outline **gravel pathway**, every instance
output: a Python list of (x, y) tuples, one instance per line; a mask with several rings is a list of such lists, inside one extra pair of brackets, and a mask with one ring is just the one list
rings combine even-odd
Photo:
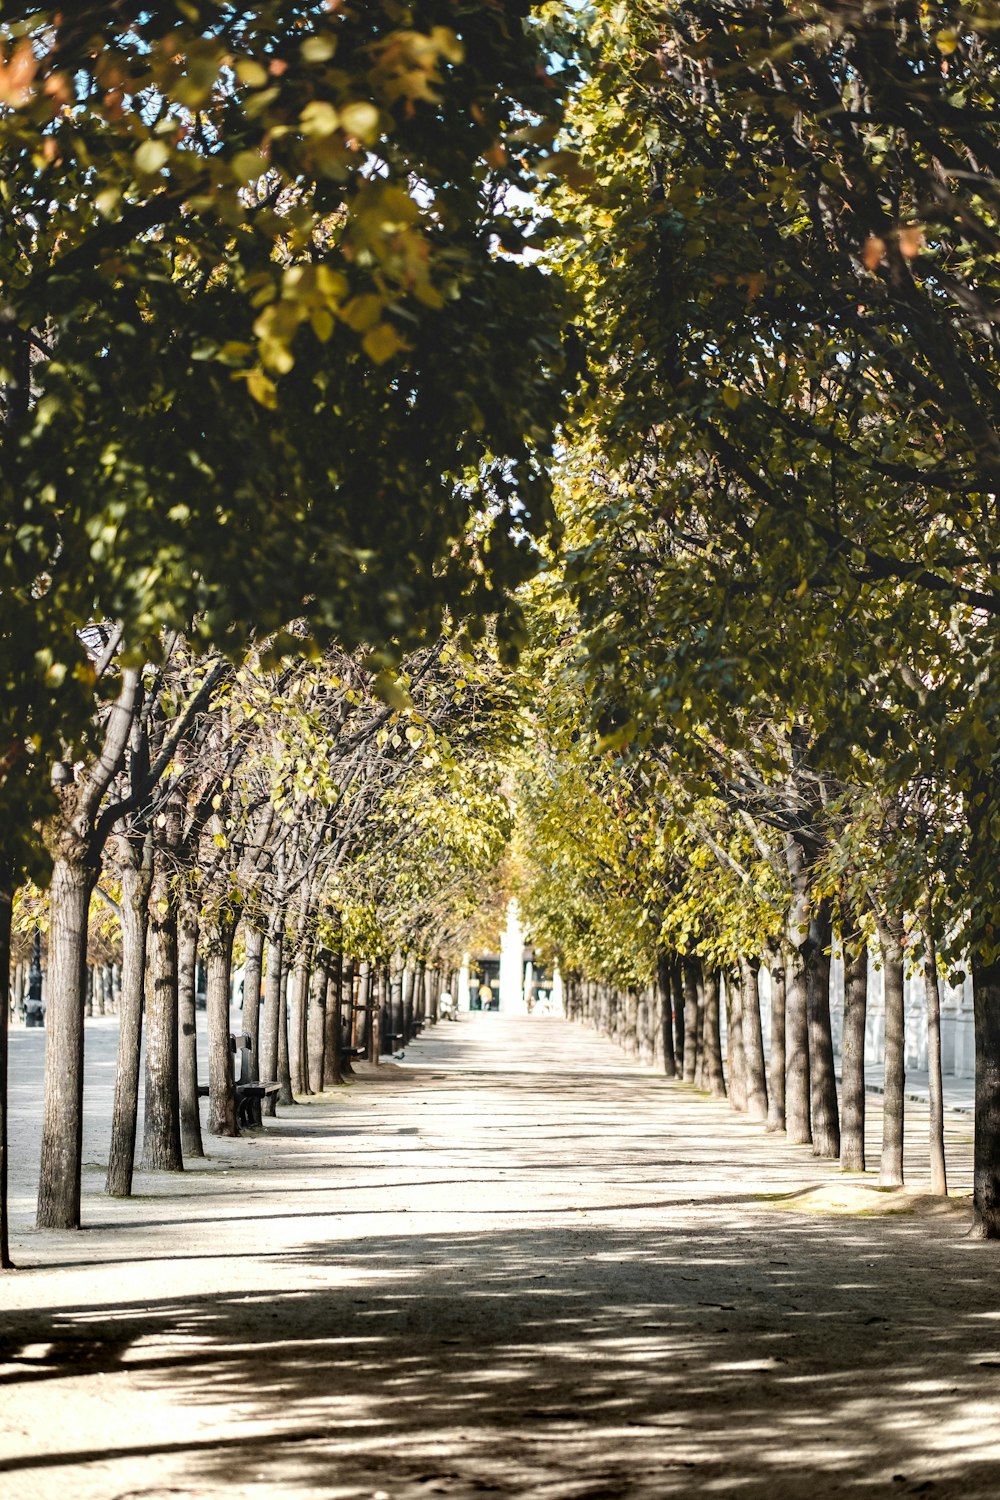
[[(440, 1025), (397, 1065), (366, 1071), (352, 1086), (289, 1110), (261, 1136), (211, 1144), (211, 1158), (176, 1177), (140, 1175), (132, 1201), (104, 1199), (99, 1124), (89, 1138), (83, 1232), (37, 1234), (30, 1226), (38, 1092), (29, 1086), (40, 1043), (16, 1034), (15, 1257), (22, 1269), (0, 1281), (0, 1495), (6, 1500), (214, 1497), (540, 1497), (544, 1500), (726, 1496), (768, 1500), (898, 1496), (994, 1497), (1000, 1489), (1000, 1252), (965, 1238), (968, 1207), (880, 1195), (716, 1105), (625, 1060), (590, 1033), (557, 1020), (484, 1015)], [(97, 1123), (110, 1082), (105, 1022), (88, 1031), (90, 1117)], [(958, 1114), (948, 1119), (952, 1185), (968, 1189), (971, 1122)], [(921, 1176), (926, 1110), (912, 1105), (910, 1177)]]

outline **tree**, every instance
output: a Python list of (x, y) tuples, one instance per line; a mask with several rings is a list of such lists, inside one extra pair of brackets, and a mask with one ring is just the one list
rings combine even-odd
[[(811, 769), (842, 784), (857, 779), (890, 798), (931, 776), (966, 811), (968, 860), (950, 884), (952, 956), (968, 946), (976, 978), (980, 1076), (976, 1206), (982, 1233), (1000, 1233), (996, 1084), (995, 853), (990, 832), (995, 745), (996, 355), (991, 323), (997, 183), (995, 13), (940, 12), (770, 9), (727, 3), (679, 5), (664, 13), (640, 2), (620, 10), (598, 7), (591, 38), (604, 57), (575, 104), (592, 186), (571, 205), (584, 240), (566, 261), (590, 287), (588, 316), (599, 394), (583, 412), (579, 488), (602, 459), (608, 479), (573, 567), (609, 728), (623, 744), (673, 725), (701, 724), (738, 751), (747, 725), (777, 705), (812, 738)], [(628, 588), (608, 559), (616, 549), (622, 559), (648, 558), (645, 588)]]
[[(534, 567), (532, 540), (551, 524), (546, 466), (569, 372), (560, 334), (556, 280), (492, 252), (498, 231), (515, 242), (527, 222), (508, 190), (534, 181), (555, 131), (561, 86), (544, 66), (536, 34), (505, 6), (422, 4), (403, 27), (394, 4), (341, 9), (279, 0), (247, 10), (214, 5), (10, 6), (5, 10), (0, 129), (8, 223), (0, 265), (3, 296), (0, 375), (6, 394), (0, 474), (0, 518), (11, 544), (11, 577), (3, 580), (3, 639), (33, 643), (28, 654), (11, 652), (5, 759), (32, 782), (31, 796), (13, 795), (0, 863), (13, 887), (53, 761), (72, 763), (87, 732), (93, 674), (78, 634), (95, 618), (115, 621), (127, 673), (157, 654), (166, 629), (238, 656), (250, 632), (289, 648), (288, 621), (306, 619), (306, 639), (366, 644), (393, 654), (437, 627), (445, 606), (474, 617), (503, 608), (509, 588)], [(73, 1220), (71, 1201), (52, 1219)], [(515, 152), (503, 140), (523, 130)]]

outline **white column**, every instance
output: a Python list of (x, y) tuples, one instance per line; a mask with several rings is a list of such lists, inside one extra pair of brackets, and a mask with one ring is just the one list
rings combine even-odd
[(557, 960), (554, 967), (551, 990), (550, 1007), (552, 1014), (559, 1016), (564, 1016), (565, 1010), (564, 990), (563, 981), (558, 962)]
[(508, 905), (506, 925), (501, 937), (499, 988), (499, 1011), (509, 1014), (525, 1014), (523, 951), (524, 944), (523, 931), (516, 902), (512, 899)]
[(470, 968), (470, 957), (469, 953), (464, 953), (459, 973), (458, 984), (457, 1009), (465, 1012), (469, 1012)]

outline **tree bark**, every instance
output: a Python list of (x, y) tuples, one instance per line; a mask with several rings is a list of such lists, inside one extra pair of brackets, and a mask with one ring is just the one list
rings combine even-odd
[(300, 932), (299, 943), (296, 951), (288, 988), (288, 1041), (291, 1085), (293, 1094), (310, 1095), (306, 1023), (312, 953), (312, 939), (304, 932)]
[(844, 956), (845, 990), (842, 1053), (842, 1110), (841, 1166), (844, 1171), (863, 1172), (866, 1167), (865, 1136), (865, 1041), (868, 979), (868, 951), (867, 942), (856, 919), (842, 937)]
[(0, 1017), (0, 1270), (14, 1269), (9, 1248), (8, 1160), (9, 1062), (9, 1015), (8, 993), (11, 965), (11, 936), (14, 889), (13, 881), (6, 869), (0, 868), (0, 1003), (2, 1010)]
[(840, 1129), (833, 1048), (830, 1003), (832, 920), (829, 903), (824, 900), (815, 903), (809, 929), (807, 995), (813, 1153), (817, 1157), (836, 1160), (840, 1154)]
[(947, 1197), (948, 1191), (944, 1139), (944, 1115), (941, 1042), (940, 992), (933, 921), (933, 913), (929, 911), (925, 916), (924, 933), (924, 984), (928, 1031), (928, 1058), (930, 1115), (929, 1138), (931, 1178), (931, 1193)]
[(877, 917), (882, 956), (885, 1003), (885, 1046), (882, 1148), (880, 1165), (879, 1186), (889, 1188), (902, 1187), (904, 1182), (903, 1148), (904, 1144), (905, 1032), (904, 967), (901, 918)]
[(351, 966), (344, 961), (342, 949), (338, 946), (331, 957), (324, 1018), (325, 1024), (325, 1037), (322, 1085), (324, 1089), (338, 1086), (342, 1081), (342, 1051), (344, 1044), (344, 987), (348, 989), (348, 1015), (352, 1017), (353, 995), (353, 984)]
[[(264, 931), (253, 922), (244, 922), (244, 940), (245, 954), (242, 1021), (244, 1034), (250, 1036), (250, 1077), (252, 1082), (260, 1082), (260, 1024)], [(253, 1100), (251, 1110), (252, 1123), (259, 1127), (262, 1123), (261, 1100)]]
[(364, 1007), (365, 1040), (367, 1048), (367, 1059), (370, 1064), (378, 1065), (382, 1041), (376, 1035), (376, 1008), (372, 969), (369, 960), (361, 960), (359, 968), (358, 1005)]
[(750, 1119), (764, 1124), (768, 1116), (768, 1101), (759, 991), (759, 960), (742, 958), (740, 962), (740, 971), (743, 1031), (746, 1075), (747, 1108)]
[(202, 1158), (204, 1153), (200, 1119), (197, 1038), (197, 979), (199, 914), (197, 903), (191, 893), (181, 895), (178, 911), (178, 957), (179, 1093), (182, 1152), (185, 1158)]
[(698, 981), (699, 964), (697, 958), (685, 957), (682, 961), (682, 978), (684, 994), (684, 1015), (685, 1027), (683, 1053), (684, 1066), (683, 1077), (685, 1082), (694, 1083), (698, 1050), (697, 1032), (699, 1019)]
[(786, 1128), (788, 1141), (795, 1144), (812, 1144), (810, 1101), (810, 1071), (806, 956), (802, 948), (794, 945), (789, 950), (786, 986), (787, 1083), (786, 1092)]
[(325, 1060), (327, 994), (330, 980), (330, 955), (317, 943), (308, 990), (307, 1042), (308, 1046), (308, 1079), (317, 1091), (323, 1088)]
[[(808, 865), (802, 846), (789, 834), (785, 841), (785, 855), (792, 896), (787, 922), (787, 934), (790, 950), (786, 984), (786, 1033), (787, 1055), (786, 1088), (786, 1128), (788, 1141), (795, 1144), (812, 1144), (810, 1053), (809, 1045), (808, 972), (812, 918)], [(795, 789), (790, 781), (790, 792)]]
[(183, 1171), (180, 1133), (178, 1063), (178, 997), (176, 901), (171, 886), (171, 873), (157, 849), (155, 859), (151, 896), (148, 946), (150, 982), (146, 998), (146, 1031), (145, 1102), (142, 1164), (145, 1170)]
[(392, 1054), (394, 1046), (391, 1034), (394, 1029), (391, 1014), (391, 995), (390, 976), (387, 966), (379, 963), (377, 973), (377, 1004), (379, 1015), (379, 1023), (380, 1045), (383, 1053)]
[(720, 977), (718, 969), (712, 968), (704, 973), (704, 996), (703, 1083), (713, 1097), (723, 1099), (727, 1097), (727, 1091), (722, 1058), (720, 1023)]
[(973, 1236), (985, 1239), (1000, 1239), (1000, 957), (986, 963), (974, 953), (972, 964), (975, 1034), (975, 1124), (974, 1147)]
[(729, 1002), (728, 1042), (730, 1075), (729, 1084), (729, 1096), (732, 1107), (739, 1112), (747, 1112), (747, 1092), (746, 1059), (743, 1030), (743, 998), (739, 979), (730, 972), (727, 976), (727, 994)]
[(786, 981), (783, 945), (779, 941), (768, 945), (767, 955), (771, 997), (771, 1025), (769, 1071), (770, 1086), (767, 1128), (769, 1132), (785, 1131), (786, 1124)]
[(393, 960), (390, 972), (389, 991), (389, 1005), (390, 1017), (384, 1045), (386, 1052), (390, 1054), (399, 1049), (405, 1041), (404, 1031), (405, 999), (404, 988), (412, 983), (412, 972), (407, 964), (405, 967), (397, 954)]
[(340, 965), (340, 978), (334, 1002), (340, 1005), (340, 1043), (337, 1049), (339, 1075), (341, 1083), (355, 1073), (352, 1057), (342, 1055), (345, 1047), (367, 1047), (368, 1041), (365, 1029), (367, 1018), (364, 1011), (357, 1008), (362, 1002), (355, 994), (355, 974), (357, 966), (353, 958), (344, 959), (342, 950), (339, 955)]
[(122, 1197), (131, 1196), (136, 1145), (149, 900), (152, 875), (152, 836), (147, 834), (139, 848), (126, 838), (122, 838), (120, 923), (122, 931), (122, 982), (119, 1009), (119, 1038), (109, 1162), (105, 1189), (108, 1195)]
[(232, 953), (235, 925), (229, 913), (221, 913), (204, 928), (204, 946), (207, 968), (207, 1016), (209, 1071), (209, 1097), (208, 1130), (211, 1135), (233, 1137), (240, 1135), (236, 1115), (235, 1083), (232, 1052), (230, 1046), (230, 998)]
[(382, 1044), (381, 1037), (382, 1010), (379, 1004), (375, 978), (370, 969), (367, 978), (367, 1020), (369, 1035), (369, 1062), (374, 1065), (379, 1065)]
[(100, 802), (121, 765), (132, 730), (140, 688), (139, 671), (131, 667), (122, 673), (120, 693), (107, 716), (100, 753), (82, 771), (78, 781), (60, 793), (61, 815), (46, 831), (54, 853), (49, 895), (51, 918), (49, 949), (48, 1000), (41, 1162), (36, 1222), (39, 1228), (75, 1229), (80, 1227), (84, 1042), (84, 1016), (89, 902), (98, 874), (100, 851), (108, 830), (94, 824)]
[(676, 1076), (683, 1076), (685, 1052), (685, 1009), (686, 999), (683, 981), (682, 962), (679, 957), (673, 956), (670, 966), (670, 979), (674, 1016), (674, 1051)]
[(97, 872), (85, 860), (59, 856), (54, 861), (49, 894), (51, 918), (47, 995), (45, 1075), (41, 1164), (36, 1220), (38, 1228), (75, 1229), (80, 1228), (85, 976), (89, 903)]
[[(266, 1082), (279, 1081), (279, 1034), (281, 1023), (281, 1001), (283, 970), (283, 927), (280, 919), (272, 919), (268, 932), (266, 952), (264, 1013), (260, 1062), (262, 1079)], [(276, 1096), (272, 1093), (264, 1099), (262, 1112), (265, 1117), (275, 1117)]]
[(671, 1079), (677, 1076), (677, 1070), (674, 1043), (673, 1009), (671, 979), (671, 962), (670, 955), (662, 949), (657, 956), (657, 971), (656, 994), (660, 1009), (659, 1016), (664, 1076)]

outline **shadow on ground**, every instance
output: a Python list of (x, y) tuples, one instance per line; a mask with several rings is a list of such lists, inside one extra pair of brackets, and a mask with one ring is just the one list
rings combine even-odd
[[(43, 1405), (47, 1380), (123, 1370), (145, 1387), (167, 1382), (174, 1402), (200, 1408), (237, 1404), (243, 1420), (220, 1435), (184, 1444), (123, 1443), (122, 1454), (149, 1455), (177, 1450), (191, 1483), (224, 1486), (235, 1470), (269, 1483), (326, 1495), (524, 1495), (581, 1500), (669, 1495), (826, 1496), (993, 1496), (1000, 1487), (1000, 1295), (983, 1289), (996, 1264), (993, 1249), (961, 1242), (953, 1225), (775, 1221), (762, 1209), (759, 1226), (637, 1233), (589, 1226), (318, 1243), (274, 1265), (274, 1285), (242, 1296), (198, 1297), (20, 1315), (3, 1348), (2, 1386), (32, 1383)], [(96, 1462), (108, 1455), (83, 1448), (14, 1460), (7, 1473)], [(281, 1267), (294, 1265), (301, 1289), (283, 1291)]]

